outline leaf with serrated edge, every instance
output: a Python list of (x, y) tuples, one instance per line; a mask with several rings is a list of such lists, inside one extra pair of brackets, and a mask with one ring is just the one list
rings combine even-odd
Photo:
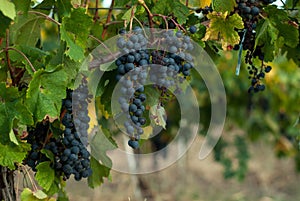
[(110, 168), (107, 167), (101, 164), (93, 157), (91, 157), (91, 166), (93, 173), (88, 178), (88, 185), (92, 188), (94, 188), (101, 185), (102, 184), (104, 180), (103, 179), (104, 177), (108, 177), (110, 174)]
[(49, 190), (55, 178), (55, 174), (54, 170), (50, 167), (51, 162), (49, 161), (45, 161), (47, 162), (42, 162), (38, 165), (36, 166), (37, 172), (35, 176), (35, 178), (40, 186), (47, 191)]
[(14, 143), (9, 143), (8, 145), (4, 145), (0, 143), (0, 165), (10, 167), (8, 168), (12, 170), (15, 169), (15, 163), (20, 163), (24, 160), (26, 156), (28, 151), (30, 150), (30, 146), (29, 144), (21, 143), (18, 145), (12, 144)]
[(235, 28), (240, 29), (244, 28), (243, 22), (241, 17), (237, 14), (233, 14), (232, 16), (228, 16), (228, 12), (222, 13), (218, 13), (214, 11), (214, 12), (207, 15), (207, 16), (210, 20), (210, 25), (203, 40), (205, 41), (210, 40), (221, 40), (222, 46), (222, 47), (225, 51), (229, 45), (234, 45), (239, 44), (240, 38)]
[(32, 80), (29, 85), (29, 87), (27, 91), (26, 98), (25, 102), (29, 109), (33, 112), (35, 119), (39, 121), (43, 120), (46, 115), (52, 118), (56, 118), (60, 116), (61, 102), (63, 98), (65, 98), (66, 94), (67, 76), (66, 72), (60, 69), (56, 71), (50, 73), (45, 71), (41, 69), (41, 70), (35, 72)]

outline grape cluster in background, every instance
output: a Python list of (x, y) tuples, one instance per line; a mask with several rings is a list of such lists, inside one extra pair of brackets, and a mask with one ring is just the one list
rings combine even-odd
[[(249, 66), (247, 67), (249, 74), (249, 78), (251, 81), (251, 85), (248, 90), (249, 93), (263, 91), (265, 90), (265, 86), (262, 81), (265, 77), (265, 73), (270, 73), (271, 67), (264, 64), (264, 55), (259, 46), (255, 47), (255, 39), (256, 33), (255, 31), (258, 21), (261, 17), (262, 10), (264, 5), (270, 4), (275, 2), (275, 0), (236, 0), (237, 6), (235, 10), (243, 19), (245, 29), (239, 32), (240, 37), (243, 42), (243, 50), (247, 50), (245, 59), (245, 63)], [(254, 58), (258, 58), (261, 62), (261, 66), (255, 66), (253, 60)], [(238, 50), (239, 46), (237, 45), (234, 49)]]
[[(153, 83), (152, 87), (158, 89), (163, 97), (170, 88), (175, 93), (181, 92), (179, 84), (183, 82), (186, 77), (190, 76), (190, 71), (193, 67), (193, 56), (187, 52), (193, 50), (193, 45), (189, 36), (185, 35), (182, 31), (168, 30), (162, 30), (159, 39), (149, 39), (149, 36), (144, 35), (142, 28), (138, 27), (135, 27), (132, 32), (128, 33), (124, 30), (120, 30), (120, 36), (117, 41), (117, 45), (123, 55), (118, 58), (115, 62), (117, 66), (117, 73), (116, 78), (122, 86), (120, 90), (121, 95), (118, 101), (123, 112), (128, 113), (127, 117), (127, 121), (124, 122), (125, 129), (130, 138), (127, 144), (136, 150), (139, 146), (139, 142), (140, 137), (144, 132), (143, 127), (147, 122), (147, 118), (145, 118), (145, 113), (146, 107), (145, 102), (147, 99), (145, 92), (145, 84), (147, 80)], [(192, 34), (196, 32), (197, 28), (191, 25), (190, 30)], [(157, 45), (157, 49), (146, 48), (150, 47), (149, 43), (154, 43), (155, 45), (151, 44), (152, 47)]]

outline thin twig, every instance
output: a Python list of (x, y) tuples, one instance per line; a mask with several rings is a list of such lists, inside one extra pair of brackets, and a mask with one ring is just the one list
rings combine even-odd
[[(114, 5), (114, 0), (112, 0), (111, 3), (108, 13), (106, 21), (105, 25), (106, 24), (107, 24), (111, 21), (112, 13)], [(102, 34), (101, 38), (102, 37), (103, 40), (105, 36), (108, 28), (107, 26), (104, 26), (104, 30), (103, 30)]]
[(144, 27), (140, 21), (134, 16), (133, 15), (133, 19), (136, 20), (141, 27), (141, 28), (143, 31), (146, 38), (148, 38), (148, 37), (144, 28)]
[(187, 8), (189, 5), (189, 0), (186, 0), (185, 4)]
[(131, 10), (130, 23), (129, 30), (132, 31), (132, 27), (134, 15), (134, 11), (135, 7), (134, 6)]
[(153, 16), (157, 16), (162, 18), (164, 20), (166, 27), (167, 31), (168, 29), (168, 25), (167, 16), (160, 14), (153, 14)]
[(35, 183), (31, 177), (30, 173), (28, 171), (24, 165), (23, 168), (28, 176), (29, 179), (32, 186), (35, 192), (36, 191), (38, 190), (38, 189)]
[(124, 23), (124, 21), (112, 21), (108, 23), (103, 26), (107, 26), (106, 27), (111, 25), (116, 24)]
[(48, 20), (53, 22), (58, 25), (61, 26), (61, 23), (57, 21), (45, 14), (37, 11), (28, 11), (28, 13), (31, 13), (43, 16), (44, 17)]
[(9, 186), (7, 182), (7, 178), (6, 173), (7, 173), (7, 169), (6, 167), (2, 167), (2, 173), (1, 173), (3, 181), (5, 188), (6, 193), (8, 197), (8, 199), (9, 201), (13, 201), (13, 200), (10, 193), (8, 187), (9, 189)]
[(11, 47), (7, 47), (6, 50), (13, 50), (17, 52), (23, 56), (30, 66), (33, 72), (36, 72), (36, 70), (26, 55), (21, 51), (15, 48)]
[(109, 53), (114, 56), (114, 55), (108, 47), (100, 40), (94, 36), (93, 35), (89, 35), (89, 37), (95, 40), (99, 43), (107, 50), (108, 50)]

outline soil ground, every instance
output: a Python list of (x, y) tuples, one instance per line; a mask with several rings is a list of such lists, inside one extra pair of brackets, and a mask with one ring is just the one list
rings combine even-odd
[(161, 171), (138, 177), (143, 181), (142, 185), (146, 185), (146, 191), (144, 191), (143, 196), (139, 196), (137, 186), (137, 176), (111, 171), (112, 181), (107, 181), (100, 187), (93, 190), (87, 188), (85, 182), (79, 182), (70, 181), (67, 186), (67, 191), (72, 201), (153, 201), (250, 201), (296, 201), (300, 200), (300, 175), (295, 172), (293, 159), (279, 159), (274, 155), (274, 151), (267, 143), (261, 142), (250, 145), (251, 158), (249, 165), (249, 170), (245, 179), (241, 182), (234, 179), (226, 180), (223, 176), (223, 167), (218, 163), (213, 160), (213, 155), (211, 154), (204, 160), (199, 160), (198, 155), (200, 148), (199, 143), (202, 139), (199, 137), (188, 152), (178, 161), (171, 166)]

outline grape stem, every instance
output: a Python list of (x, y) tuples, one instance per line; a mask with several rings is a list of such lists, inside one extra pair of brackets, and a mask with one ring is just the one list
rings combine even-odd
[(153, 16), (154, 16), (144, 1), (145, 0), (138, 0), (138, 1), (145, 9), (148, 15), (149, 27), (152, 28), (154, 27), (153, 20)]
[(108, 50), (111, 55), (114, 56), (114, 55), (108, 47), (100, 40), (94, 36), (93, 35), (89, 35), (89, 37), (95, 40), (99, 43), (107, 50)]

